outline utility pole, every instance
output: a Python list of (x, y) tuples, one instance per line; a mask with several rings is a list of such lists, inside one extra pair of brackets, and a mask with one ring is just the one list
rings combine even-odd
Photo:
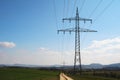
[(84, 29), (86, 28), (80, 28), (80, 26), (79, 22), (82, 21), (85, 23), (86, 21), (90, 21), (92, 24), (92, 19), (88, 19), (79, 17), (78, 7), (76, 10), (76, 16), (72, 18), (64, 18), (62, 19), (64, 23), (65, 20), (71, 21), (69, 22), (74, 21), (75, 21), (75, 28), (62, 29), (58, 30), (58, 34), (60, 32), (66, 33), (64, 32), (70, 32), (68, 33), (75, 32), (75, 50), (74, 63), (74, 72), (77, 72), (77, 62), (79, 66), (78, 65), (79, 69), (78, 71), (79, 71), (81, 75), (82, 71), (81, 61), (81, 57), (80, 44), (80, 32), (98, 32), (94, 30)]

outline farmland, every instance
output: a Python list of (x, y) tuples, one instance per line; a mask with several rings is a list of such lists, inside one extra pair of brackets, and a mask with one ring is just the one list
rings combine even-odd
[[(59, 80), (59, 75), (60, 71), (54, 70), (44, 70), (40, 69), (26, 68), (0, 68), (0, 80)], [(74, 79), (75, 80), (120, 80), (120, 78), (118, 77), (119, 78), (113, 77), (111, 77), (111, 73), (112, 75), (114, 72), (115, 76), (119, 76), (120, 74), (120, 71), (113, 71), (111, 72), (107, 71), (103, 73), (103, 71), (97, 71), (93, 73), (94, 72), (87, 71), (89, 72), (83, 72), (83, 74), (81, 75), (78, 74), (74, 75), (66, 74), (68, 75)], [(108, 73), (108, 76), (104, 76), (103, 74), (105, 74)]]
[(80, 74), (73, 75), (72, 77), (76, 80), (120, 80), (120, 71), (97, 71), (96, 69), (96, 72), (91, 71), (87, 71), (86, 73), (86, 71), (81, 74), (83, 75), (79, 76)]
[(58, 72), (56, 72), (54, 71), (55, 72), (51, 71), (40, 70), (34, 69), (30, 69), (26, 68), (28, 69), (24, 68), (0, 68), (0, 80), (57, 80), (58, 78)]

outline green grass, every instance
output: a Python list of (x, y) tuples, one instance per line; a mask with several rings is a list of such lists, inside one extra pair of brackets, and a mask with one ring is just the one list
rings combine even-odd
[(120, 79), (110, 78), (103, 77), (97, 76), (85, 75), (74, 75), (76, 76), (71, 76), (73, 79), (78, 80), (118, 80)]
[[(71, 75), (72, 78), (76, 80), (120, 80), (120, 71), (105, 71), (99, 70), (101, 71), (96, 70), (93, 75), (93, 71), (86, 71), (88, 72), (84, 71), (83, 70), (82, 74), (81, 76), (78, 72), (76, 75)], [(108, 75), (105, 75), (106, 74)]]
[[(59, 71), (55, 71), (45, 70), (32, 69), (28, 68), (0, 68), (0, 80), (59, 80)], [(107, 77), (99, 76), (93, 76), (91, 72), (88, 72), (82, 75), (77, 74), (75, 75), (68, 75), (71, 77), (75, 80), (120, 80), (120, 77), (119, 79)], [(117, 72), (118, 74), (120, 73), (118, 72)]]
[(60, 73), (53, 71), (55, 72), (51, 71), (39, 70), (35, 69), (31, 69), (17, 68), (0, 68), (0, 80), (58, 80), (58, 74)]

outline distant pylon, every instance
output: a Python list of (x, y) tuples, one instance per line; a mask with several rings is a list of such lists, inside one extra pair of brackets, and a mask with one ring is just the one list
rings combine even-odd
[[(78, 7), (76, 10), (76, 16), (72, 18), (64, 18), (62, 19), (64, 23), (64, 20), (69, 20), (71, 23), (71, 21), (75, 21), (75, 28), (62, 29), (58, 30), (58, 34), (60, 32), (66, 33), (64, 32), (71, 32), (69, 33), (74, 32), (75, 32), (75, 50), (74, 63), (74, 72), (75, 72), (79, 71), (81, 75), (82, 72), (81, 59), (80, 44), (80, 32), (98, 32), (94, 30), (84, 29), (86, 28), (80, 28), (79, 24), (80, 26), (79, 22), (82, 21), (84, 21), (85, 24), (86, 21), (90, 21), (92, 24), (92, 19), (88, 19), (79, 17)], [(77, 62), (79, 66), (79, 70), (77, 70)]]

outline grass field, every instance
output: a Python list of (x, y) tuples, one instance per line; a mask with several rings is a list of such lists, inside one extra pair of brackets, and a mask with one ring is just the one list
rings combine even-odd
[(0, 80), (58, 80), (58, 74), (60, 73), (53, 71), (55, 72), (51, 71), (47, 71), (43, 70), (32, 69), (18, 68), (0, 68)]
[(110, 78), (97, 76), (86, 75), (78, 76), (80, 75), (76, 75), (71, 77), (75, 80), (120, 80), (120, 79)]
[[(0, 68), (0, 80), (59, 80), (59, 73), (61, 72), (58, 71), (44, 70), (33, 69), (27, 68)], [(70, 76), (74, 79), (75, 80), (120, 80), (120, 78), (118, 79), (107, 77), (98, 76), (88, 75), (81, 75), (81, 76), (78, 74), (74, 75), (71, 75), (73, 76), (69, 75)]]

